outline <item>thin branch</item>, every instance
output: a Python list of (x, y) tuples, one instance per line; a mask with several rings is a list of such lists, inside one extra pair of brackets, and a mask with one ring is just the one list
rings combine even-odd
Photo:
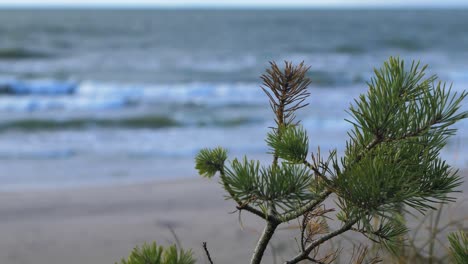
[[(369, 232), (363, 229), (351, 228), (350, 230), (361, 234), (367, 238), (368, 239), (375, 243), (379, 243), (379, 241), (378, 240), (371, 237), (371, 234), (376, 236), (380, 236), (379, 235), (377, 232), (373, 232), (369, 233)], [(387, 238), (385, 237), (381, 237), (385, 239)]]
[(214, 264), (213, 260), (212, 260), (211, 256), (207, 247), (207, 242), (203, 242), (203, 248), (205, 252), (207, 257), (210, 264)]
[(414, 137), (418, 137), (422, 135), (421, 133), (425, 132), (429, 129), (434, 125), (438, 124), (441, 121), (437, 119), (432, 119), (414, 131), (410, 132), (407, 133), (399, 137), (393, 137), (385, 138), (381, 136), (377, 135), (375, 137), (368, 145), (366, 145), (364, 149), (360, 152), (356, 158), (355, 162), (359, 162), (365, 154), (365, 153), (373, 148), (379, 144), (385, 142), (392, 142), (399, 141)]
[(318, 199), (313, 200), (298, 208), (287, 213), (282, 214), (279, 218), (283, 223), (297, 218), (303, 215), (307, 212), (312, 210), (315, 208), (325, 200), (325, 199), (333, 192), (329, 190), (325, 191), (316, 198)]
[(305, 165), (309, 168), (320, 178), (326, 183), (328, 183), (330, 181), (326, 176), (322, 174), (316, 166), (314, 166), (306, 160), (303, 161), (304, 165)]
[(226, 182), (224, 179), (226, 177), (224, 171), (225, 170), (220, 170), (220, 176), (221, 182), (231, 198), (238, 204), (236, 207), (239, 210), (245, 210), (250, 212), (255, 215), (259, 216), (260, 218), (273, 222), (278, 223), (281, 221), (277, 218), (270, 214), (266, 214), (259, 210), (248, 205), (247, 203), (243, 202), (237, 198), (231, 188)]
[(265, 220), (277, 223), (281, 223), (281, 220), (273, 215), (269, 214), (266, 214), (259, 210), (247, 204), (239, 204), (236, 208), (241, 211), (241, 210), (245, 210), (255, 215), (256, 215)]
[(301, 228), (301, 247), (304, 251), (307, 243), (313, 242), (313, 237), (320, 234), (327, 234), (329, 229), (325, 219), (332, 219), (325, 214), (335, 211), (335, 209), (326, 209), (324, 205), (311, 211), (304, 213)]
[(177, 246), (180, 248), (182, 248), (181, 242), (180, 241), (172, 225), (170, 224), (168, 224), (167, 227), (172, 235), (173, 235), (174, 238)]
[(353, 225), (357, 223), (359, 219), (356, 219), (349, 222), (343, 226), (339, 229), (324, 236), (307, 246), (306, 249), (291, 260), (285, 262), (285, 264), (294, 264), (309, 258), (309, 255), (313, 249), (336, 236), (337, 236), (351, 229)]

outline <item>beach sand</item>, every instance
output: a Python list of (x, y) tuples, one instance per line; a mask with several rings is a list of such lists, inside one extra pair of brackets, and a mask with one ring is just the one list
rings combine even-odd
[[(239, 223), (237, 213), (230, 214), (234, 209), (234, 202), (223, 200), (224, 193), (217, 180), (193, 179), (187, 179), (168, 182), (153, 182), (118, 186), (96, 187), (84, 187), (72, 189), (0, 192), (0, 264), (54, 264), (113, 263), (126, 256), (135, 245), (154, 240), (161, 244), (167, 245), (175, 242), (174, 232), (184, 248), (193, 248), (199, 263), (207, 263), (202, 248), (202, 242), (206, 241), (215, 263), (248, 263), (249, 259), (262, 226), (261, 223), (247, 213), (242, 213), (243, 229)], [(285, 229), (278, 231), (273, 242), (275, 250), (268, 249), (267, 256), (264, 263), (273, 263), (272, 253), (286, 257), (294, 254), (296, 243), (290, 233), (299, 234)], [(459, 207), (450, 217), (468, 217), (468, 203), (458, 203)], [(459, 201), (467, 197), (468, 185), (465, 181), (463, 188), (465, 194), (460, 195)]]

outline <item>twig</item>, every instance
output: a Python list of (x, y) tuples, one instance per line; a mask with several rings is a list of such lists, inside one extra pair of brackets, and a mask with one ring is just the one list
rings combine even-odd
[(207, 247), (207, 242), (203, 242), (203, 248), (205, 252), (207, 257), (210, 264), (214, 264), (213, 260), (212, 260), (211, 256)]
[(245, 210), (250, 212), (255, 215), (259, 216), (259, 217), (268, 221), (276, 223), (280, 223), (281, 221), (279, 218), (271, 214), (266, 214), (259, 210), (251, 206), (247, 203), (240, 200), (236, 197), (230, 186), (226, 183), (225, 178), (226, 176), (223, 169), (220, 172), (220, 176), (221, 182), (231, 198), (237, 203), (236, 209), (240, 210)]
[(324, 236), (307, 246), (305, 251), (302, 252), (296, 256), (291, 260), (285, 262), (285, 264), (295, 264), (301, 261), (309, 258), (309, 255), (312, 250), (323, 243), (351, 229), (353, 225), (357, 223), (360, 219), (356, 219), (349, 222), (337, 230)]
[(303, 215), (307, 212), (311, 211), (325, 200), (332, 192), (328, 190), (322, 193), (317, 199), (313, 200), (298, 208), (282, 215), (281, 214), (280, 218), (283, 223), (299, 217)]
[(267, 215), (261, 211), (244, 203), (245, 204), (239, 204), (239, 201), (238, 203), (239, 205), (235, 207), (240, 211), (245, 210), (264, 219), (268, 221), (276, 222), (280, 222), (282, 221), (273, 215), (269, 214)]
[(173, 227), (172, 228), (172, 224), (171, 226), (169, 223), (167, 227), (174, 238), (177, 246), (180, 248), (182, 248), (182, 246), (180, 241)]

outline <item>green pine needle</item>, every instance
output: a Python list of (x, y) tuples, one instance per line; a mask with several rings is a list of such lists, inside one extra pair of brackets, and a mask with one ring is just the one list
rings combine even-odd
[(450, 243), (450, 248), (454, 262), (456, 264), (464, 264), (468, 263), (468, 235), (467, 233), (463, 231), (458, 231), (460, 232), (449, 234), (448, 238)]
[(195, 167), (200, 175), (204, 177), (211, 178), (219, 171), (223, 170), (225, 160), (227, 159), (227, 151), (220, 147), (216, 147), (218, 148), (210, 149), (207, 148), (200, 150), (195, 159), (196, 166)]
[(305, 130), (300, 126), (292, 125), (287, 126), (279, 129), (276, 129), (271, 132), (267, 134), (266, 142), (278, 156), (280, 158), (292, 163), (303, 163), (307, 156), (308, 152), (308, 148), (309, 144), (308, 137)]
[(120, 264), (195, 264), (195, 260), (193, 254), (191, 250), (185, 251), (182, 249), (178, 250), (175, 245), (171, 245), (170, 247), (166, 248), (157, 245), (156, 242), (150, 244), (144, 243), (141, 247), (137, 246), (131, 252), (127, 259), (122, 259)]
[[(390, 251), (397, 255), (407, 231), (402, 215), (410, 208), (424, 213), (433, 208), (435, 203), (445, 203), (455, 201), (450, 196), (462, 182), (457, 172), (444, 160), (440, 158), (441, 151), (456, 131), (454, 124), (468, 117), (468, 111), (461, 111), (461, 106), (468, 94), (453, 92), (450, 86), (437, 80), (437, 76), (426, 76), (427, 65), (421, 66), (419, 62), (412, 62), (409, 67), (399, 58), (391, 57), (381, 68), (375, 70), (375, 76), (369, 81), (367, 93), (359, 96), (349, 108), (351, 128), (343, 157), (339, 159), (333, 150), (325, 163), (319, 153), (312, 156), (312, 162), (307, 162), (309, 140), (306, 132), (295, 119), (296, 111), (308, 105), (306, 100), (310, 93), (306, 90), (311, 81), (306, 77), (307, 67), (302, 63), (297, 67), (287, 62), (283, 71), (274, 62), (262, 78), (264, 85), (263, 89), (269, 98), (271, 107), (275, 115), (276, 126), (267, 134), (266, 141), (273, 157), (271, 166), (261, 166), (259, 161), (244, 159), (240, 160), (234, 159), (228, 166), (224, 164), (228, 156), (223, 148), (202, 149), (196, 157), (196, 168), (201, 176), (211, 178), (219, 171), (221, 184), (236, 203), (237, 209), (251, 212), (276, 225), (281, 222), (299, 218), (318, 207), (333, 193), (340, 211), (336, 216), (345, 223), (341, 228), (329, 233), (318, 240), (303, 246), (303, 250), (309, 245), (311, 252), (330, 239), (350, 230), (361, 232), (373, 241), (383, 244)], [(449, 236), (457, 263), (467, 263), (467, 240), (466, 232)], [(316, 191), (320, 179), (326, 179), (325, 194), (320, 196)], [(308, 259), (307, 254), (299, 254), (291, 264)], [(259, 244), (265, 249), (271, 236), (260, 240)], [(262, 256), (253, 256), (257, 264)]]

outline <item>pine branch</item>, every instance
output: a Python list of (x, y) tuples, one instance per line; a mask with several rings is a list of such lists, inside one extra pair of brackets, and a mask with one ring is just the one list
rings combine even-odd
[(312, 170), (315, 174), (316, 175), (326, 183), (329, 183), (330, 181), (326, 176), (322, 174), (316, 166), (314, 166), (311, 164), (306, 160), (303, 161), (303, 162), (305, 166), (306, 166)]
[[(295, 120), (296, 111), (308, 105), (305, 101), (310, 94), (306, 89), (311, 80), (305, 76), (308, 69), (303, 62), (297, 66), (285, 61), (285, 69), (280, 69), (273, 61), (262, 77), (263, 83), (262, 89), (268, 97), (270, 106), (274, 113), (276, 126), (267, 136), (266, 142), (273, 151), (273, 165), (264, 167), (258, 161), (234, 159), (229, 166), (225, 166), (226, 151), (220, 148), (202, 150), (196, 158), (196, 167), (201, 175), (210, 178), (219, 172), (221, 183), (231, 199), (235, 200), (237, 211), (245, 210), (265, 220), (266, 225), (253, 254), (251, 263), (259, 264), (267, 246), (278, 225), (311, 214), (334, 192), (337, 197), (337, 204), (341, 210), (336, 216), (344, 225), (340, 228), (315, 239), (321, 232), (310, 232), (315, 235), (306, 238), (302, 229), (302, 252), (286, 263), (296, 263), (307, 260), (317, 263), (329, 263), (329, 257), (316, 259), (320, 245), (350, 230), (361, 232), (372, 241), (384, 244), (390, 251), (396, 243), (395, 239), (408, 230), (396, 217), (404, 204), (421, 212), (432, 208), (432, 203), (453, 201), (448, 194), (460, 185), (461, 179), (446, 162), (439, 157), (442, 149), (456, 130), (449, 126), (468, 117), (467, 111), (459, 112), (462, 102), (468, 93), (452, 93), (440, 82), (435, 85), (436, 76), (425, 77), (424, 71), (427, 67), (413, 62), (409, 70), (405, 69), (403, 61), (391, 57), (368, 83), (368, 93), (360, 96), (350, 108), (353, 128), (348, 134), (351, 138), (346, 143), (345, 156), (339, 160), (334, 150), (326, 161), (322, 160), (319, 149), (316, 157), (313, 153), (311, 164), (307, 160), (309, 140), (306, 132)], [(381, 221), (378, 229), (369, 222), (377, 215)], [(367, 251), (363, 249), (357, 256), (357, 262), (362, 262)]]
[(357, 223), (360, 219), (355, 219), (348, 222), (343, 226), (339, 229), (335, 230), (335, 231), (323, 236), (319, 239), (316, 240), (312, 243), (306, 247), (306, 249), (292, 259), (288, 261), (285, 262), (285, 264), (293, 264), (298, 263), (303, 260), (305, 260), (309, 258), (309, 254), (316, 248), (325, 242), (351, 229), (353, 225)]
[(293, 124), (295, 117), (294, 112), (309, 105), (303, 101), (311, 94), (307, 90), (308, 85), (310, 85), (311, 80), (305, 76), (310, 67), (306, 67), (302, 61), (298, 66), (293, 66), (291, 62), (286, 61), (284, 70), (281, 70), (275, 62), (270, 62), (270, 69), (266, 69), (266, 74), (262, 75), (263, 85), (262, 89), (270, 99), (270, 105), (275, 115), (276, 121), (278, 128), (287, 125)]
[(316, 208), (319, 205), (325, 201), (332, 192), (333, 191), (327, 190), (322, 193), (315, 199), (310, 201), (304, 205), (289, 212), (280, 215), (279, 220), (280, 218), (283, 223), (297, 218), (303, 215), (307, 212), (309, 212)]
[(237, 206), (236, 205), (236, 209), (241, 210), (239, 211), (245, 210), (251, 213), (260, 217), (261, 218), (270, 222), (278, 223), (282, 221), (277, 217), (275, 215), (267, 214), (266, 214), (259, 210), (251, 206), (246, 203), (245, 203)]
[(273, 223), (275, 222), (268, 221), (267, 224), (264, 229), (255, 249), (250, 263), (253, 264), (260, 264), (265, 250), (275, 231), (278, 225), (278, 223)]
[(263, 213), (263, 212), (255, 208), (250, 206), (249, 204), (238, 199), (234, 192), (226, 180), (226, 176), (223, 168), (220, 172), (220, 178), (224, 188), (228, 193), (231, 199), (232, 198), (238, 205), (235, 207), (239, 210), (245, 210), (250, 212), (253, 214), (258, 216), (263, 219), (273, 222), (277, 222), (279, 221), (275, 216)]
[(361, 159), (365, 154), (367, 152), (371, 150), (379, 144), (386, 142), (402, 141), (411, 138), (415, 137), (419, 137), (423, 135), (433, 126), (437, 124), (442, 120), (439, 119), (435, 119), (431, 120), (414, 131), (412, 131), (398, 137), (388, 137), (386, 138), (382, 136), (375, 136), (373, 140), (367, 145), (365, 147), (361, 152), (361, 153), (357, 155), (355, 162), (359, 162)]
[[(270, 106), (275, 114), (275, 118), (276, 128), (274, 128), (278, 134), (278, 139), (281, 139), (281, 129), (292, 124), (297, 125), (294, 121), (295, 117), (295, 111), (307, 106), (309, 104), (304, 102), (310, 94), (307, 90), (308, 85), (311, 83), (310, 79), (305, 76), (310, 67), (306, 67), (303, 62), (297, 66), (293, 66), (291, 62), (286, 61), (284, 70), (282, 71), (275, 62), (270, 62), (270, 69), (266, 69), (266, 74), (262, 74), (263, 86), (261, 88), (270, 99)], [(278, 153), (275, 151), (273, 155), (273, 166), (277, 168), (278, 162)]]

